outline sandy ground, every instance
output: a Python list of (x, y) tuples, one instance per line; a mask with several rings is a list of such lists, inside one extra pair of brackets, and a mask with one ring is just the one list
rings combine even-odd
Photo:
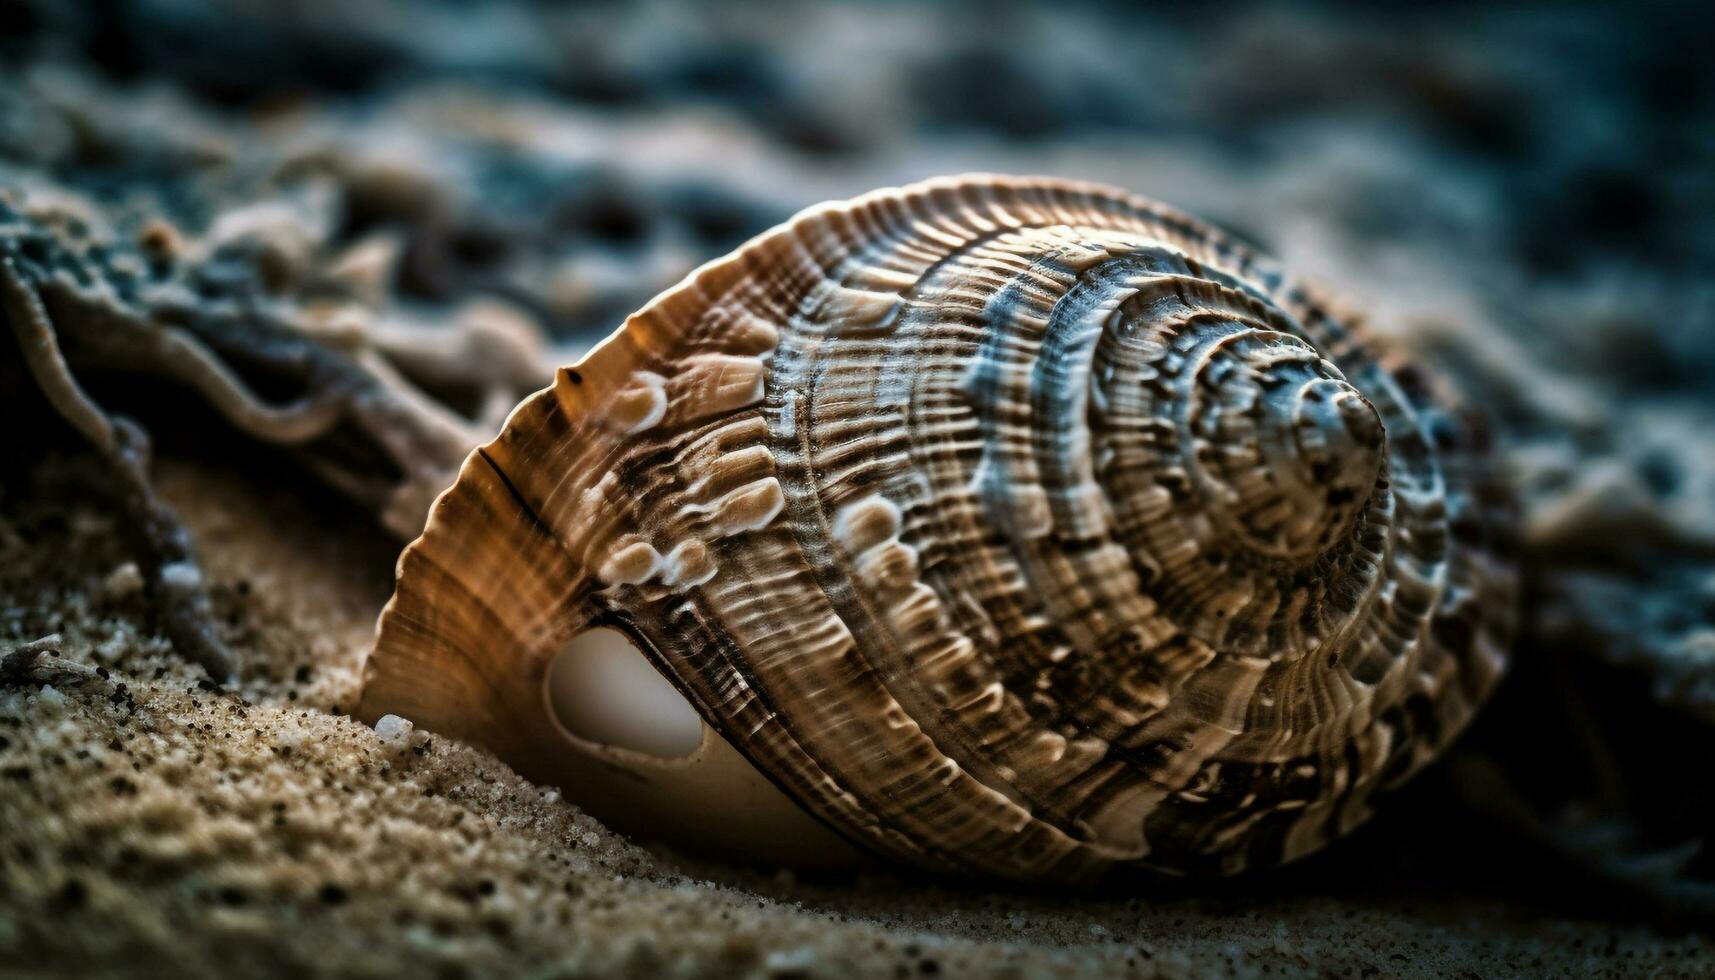
[(1395, 889), (1305, 894), (1265, 883), (1176, 895), (1082, 897), (948, 886), (876, 871), (821, 882), (710, 867), (639, 849), (480, 751), (413, 730), (382, 735), (340, 714), (356, 695), (361, 660), (390, 580), (391, 544), (345, 508), (308, 485), (166, 460), (160, 482), (201, 540), (229, 637), (246, 664), (237, 690), (214, 690), (153, 635), (109, 519), (76, 500), (77, 467), (51, 466), (28, 488), (8, 491), (0, 527), (1, 610), (9, 633), (58, 631), (66, 659), (103, 668), (0, 689), (0, 975), (271, 975), (1006, 976), (1701, 976), (1715, 963), (1709, 941), (1533, 911), (1514, 902)]

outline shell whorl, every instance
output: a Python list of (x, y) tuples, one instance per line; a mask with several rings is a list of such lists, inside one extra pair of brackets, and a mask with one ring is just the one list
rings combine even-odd
[(623, 625), (720, 734), (818, 819), (868, 848), (928, 867), (1043, 880), (1089, 880), (1116, 866), (1226, 873), (1301, 856), (1364, 819), (1372, 795), (1413, 771), (1454, 735), (1486, 693), (1502, 666), (1513, 584), (1499, 541), (1508, 504), (1464, 427), (1414, 374), (1388, 371), (1348, 321), (1264, 260), (1199, 222), (1145, 200), (1090, 184), (980, 176), (936, 181), (811, 210), (692, 275), (516, 412), (504, 434), (472, 458), (408, 554), (369, 669), (365, 711), (394, 710), (481, 742), (552, 776), (552, 726), (540, 721), (542, 665), (564, 639), (597, 622)]

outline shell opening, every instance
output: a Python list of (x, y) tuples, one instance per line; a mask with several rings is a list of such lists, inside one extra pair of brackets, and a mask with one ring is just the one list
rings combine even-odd
[(816, 870), (848, 870), (862, 862), (860, 852), (805, 811), (714, 730), (645, 655), (639, 640), (624, 630), (603, 626), (582, 631), (551, 659), (543, 688), (545, 706), (568, 738), (553, 751), (559, 782), (578, 804), (615, 829), (647, 841), (668, 842), (685, 850), (735, 861)]
[(580, 739), (667, 759), (687, 758), (703, 743), (705, 725), (694, 707), (655, 668), (630, 638), (614, 628), (596, 627), (578, 634), (553, 658), (548, 675), (549, 701), (560, 725)]

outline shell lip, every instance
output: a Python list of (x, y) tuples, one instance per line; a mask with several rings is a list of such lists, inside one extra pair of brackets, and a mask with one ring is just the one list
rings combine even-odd
[[(691, 752), (677, 756), (660, 755), (628, 747), (587, 738), (571, 730), (563, 721), (553, 702), (552, 691), (552, 666), (542, 673), (539, 683), (541, 707), (552, 729), (563, 738), (594, 757), (611, 759), (616, 770), (639, 779), (644, 778), (635, 771), (638, 767), (666, 771), (688, 768), (700, 762), (709, 750), (712, 740), (721, 738), (720, 733), (699, 708), (697, 712), (702, 722), (702, 733), (698, 744)], [(605, 628), (621, 632), (653, 666), (694, 709), (697, 705), (681, 682), (668, 670), (664, 669), (664, 661), (654, 645), (624, 617), (610, 612), (591, 619), (579, 632)]]
[[(664, 660), (648, 637), (622, 616), (611, 611), (593, 618), (583, 630), (605, 628), (620, 631), (697, 712), (703, 724), (697, 748), (682, 756), (665, 756), (582, 737), (565, 726), (553, 702), (551, 669), (544, 671), (539, 683), (540, 707), (551, 730), (573, 748), (615, 775), (643, 786), (659, 787), (663, 781), (680, 784), (664, 789), (669, 794), (684, 795), (684, 787), (710, 781), (711, 771), (725, 789), (725, 799), (709, 798), (718, 794), (699, 792), (697, 802), (707, 807), (705, 818), (718, 822), (736, 806), (758, 823), (791, 826), (807, 821), (822, 834), (784, 845), (803, 852), (795, 862), (809, 870), (842, 870), (857, 866), (869, 850), (801, 802), (743, 748), (742, 743), (727, 737), (700, 707), (673, 671), (664, 669)], [(746, 776), (755, 776), (766, 789), (744, 788)], [(636, 815), (647, 823), (652, 819), (648, 814)], [(740, 827), (733, 831), (742, 837), (747, 828)], [(742, 850), (742, 842), (729, 845)]]

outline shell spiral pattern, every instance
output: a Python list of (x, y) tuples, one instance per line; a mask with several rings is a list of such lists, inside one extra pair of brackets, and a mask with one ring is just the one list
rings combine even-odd
[(694, 274), (516, 411), (502, 436), (472, 457), (405, 558), (369, 671), (365, 711), (394, 710), (485, 743), (529, 772), (552, 772), (553, 732), (540, 720), (543, 663), (567, 637), (600, 622), (621, 625), (719, 733), (805, 810), (864, 848), (927, 868), (1046, 881), (1086, 882), (1118, 867), (1225, 874), (1303, 856), (1364, 820), (1375, 794), (1415, 772), (1464, 725), (1503, 667), (1514, 589), (1505, 539), (1510, 498), (1490, 472), (1479, 434), (1413, 369), (1389, 369), (1347, 318), (1262, 258), (1194, 219), (1118, 190), (1054, 180), (977, 176), (935, 181), (813, 209)]

